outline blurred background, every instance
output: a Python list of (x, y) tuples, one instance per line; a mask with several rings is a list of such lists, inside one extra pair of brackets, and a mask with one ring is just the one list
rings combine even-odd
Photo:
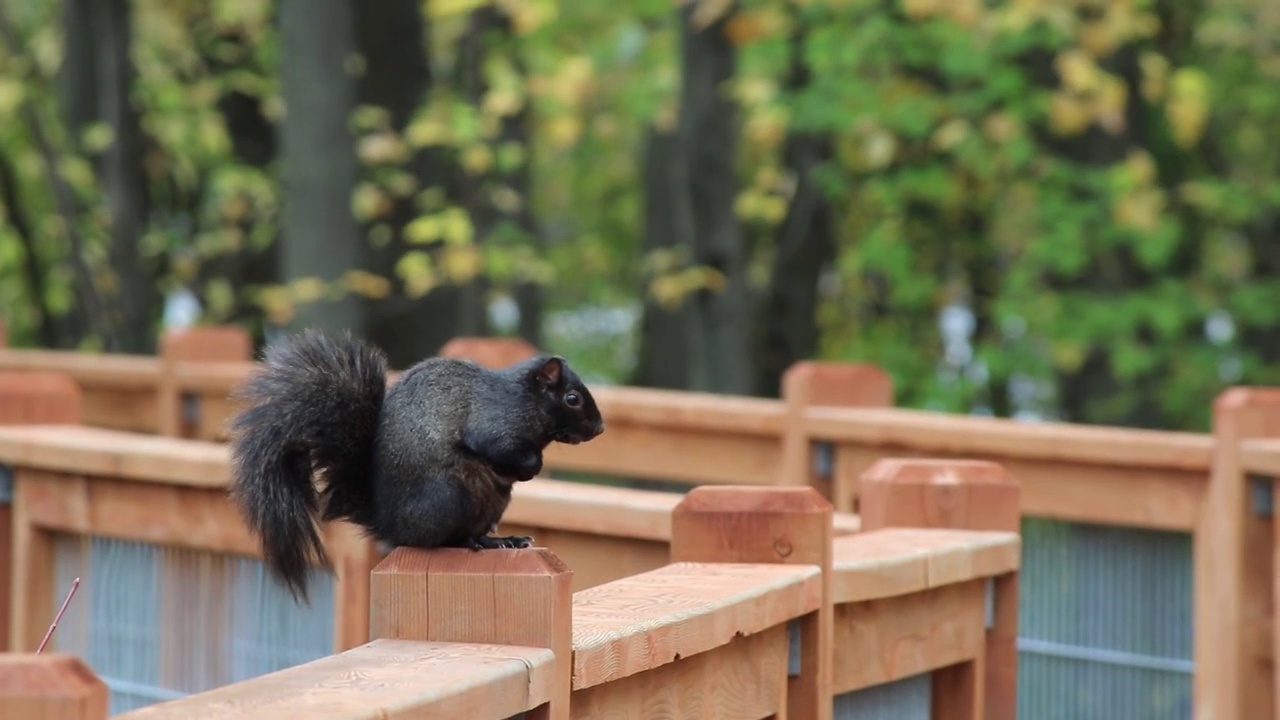
[(453, 335), (518, 335), (569, 358), (596, 382), (776, 396), (782, 369), (800, 357), (873, 362), (893, 375), (897, 406), (1144, 427), (1206, 430), (1212, 396), (1227, 384), (1280, 384), (1280, 4), (1267, 0), (676, 0), (607, 3), (554, 0), (27, 0), (0, 4), (0, 304), (12, 345), (151, 354), (163, 327), (202, 322), (243, 324), (260, 342), (302, 327), (349, 328), (382, 346), (398, 368), (433, 353)]

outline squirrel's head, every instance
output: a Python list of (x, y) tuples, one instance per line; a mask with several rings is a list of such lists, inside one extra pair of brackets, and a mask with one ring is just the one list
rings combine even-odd
[(544, 410), (551, 421), (551, 440), (564, 443), (576, 444), (590, 440), (604, 432), (604, 423), (599, 410), (589, 390), (562, 356), (544, 356), (534, 360), (532, 364), (532, 379)]

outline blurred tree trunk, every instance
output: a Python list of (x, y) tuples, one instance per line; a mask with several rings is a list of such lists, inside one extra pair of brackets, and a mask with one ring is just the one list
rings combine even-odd
[[(784, 166), (796, 178), (796, 189), (776, 238), (770, 285), (756, 315), (759, 335), (756, 357), (757, 393), (776, 396), (780, 391), (781, 376), (792, 363), (815, 355), (818, 339), (817, 312), (819, 275), (834, 256), (834, 221), (831, 203), (817, 183), (814, 174), (819, 165), (829, 159), (831, 152), (830, 138), (821, 134), (792, 132), (786, 140), (784, 147)], [(799, 90), (809, 85), (811, 74), (803, 56), (805, 33), (802, 28), (793, 35), (791, 43), (791, 65), (786, 85), (788, 91)]]
[[(73, 146), (78, 146), (81, 131), (98, 118), (97, 88), (95, 68), (96, 42), (97, 35), (93, 29), (93, 0), (62, 0), (62, 21), (64, 54), (57, 76), (58, 106), (61, 110), (60, 119)], [(55, 340), (50, 347), (71, 348), (90, 331), (91, 321), (81, 309), (87, 291), (78, 284), (71, 292), (80, 300), (72, 303), (64, 314), (49, 317)]]
[[(261, 342), (266, 320), (264, 310), (245, 290), (280, 282), (280, 233), (278, 227), (269, 243), (262, 247), (246, 242), (234, 251), (203, 259), (193, 283), (201, 288), (216, 277), (237, 290), (234, 304), (223, 321), (244, 326)], [(277, 127), (266, 116), (261, 98), (234, 87), (224, 87), (216, 103), (228, 133), (235, 162), (266, 172), (278, 154)], [(222, 31), (212, 35), (218, 45), (203, 48), (202, 57), (212, 71), (219, 73), (233, 71), (249, 62), (253, 52), (250, 39), (242, 32)], [(246, 216), (240, 223), (240, 230), (247, 232), (257, 218)], [(187, 211), (195, 215), (198, 211), (196, 204), (204, 197), (201, 193), (193, 195), (193, 204)]]
[(698, 18), (700, 5), (685, 6), (681, 11), (682, 45), (682, 82), (677, 129), (680, 149), (671, 191), (675, 193), (673, 213), (679, 241), (692, 250), (692, 263), (717, 271), (724, 279), (721, 287), (698, 289), (687, 299), (693, 310), (687, 316), (684, 338), (688, 361), (690, 389), (749, 395), (754, 389), (750, 305), (745, 275), (745, 238), (734, 209), (737, 187), (735, 164), (738, 113), (732, 98), (727, 95), (725, 84), (735, 76), (736, 50), (725, 33), (727, 21), (737, 9), (736, 2), (715, 19)]
[[(1099, 423), (1161, 429), (1167, 424), (1158, 399), (1162, 368), (1128, 381), (1117, 376), (1107, 346), (1096, 346), (1089, 349), (1083, 362), (1076, 370), (1057, 372), (1057, 393), (1064, 421), (1084, 423)], [(1100, 67), (1122, 79), (1129, 95), (1122, 128), (1104, 129), (1096, 124), (1080, 135), (1048, 144), (1054, 151), (1082, 164), (1103, 167), (1121, 162), (1134, 147), (1148, 147), (1146, 108), (1140, 92), (1140, 73), (1137, 48), (1130, 45), (1121, 47), (1099, 62)], [(1046, 284), (1056, 293), (1083, 292), (1098, 296), (1115, 296), (1138, 289), (1152, 279), (1124, 247), (1092, 254), (1090, 269), (1073, 277), (1050, 277)], [(1130, 387), (1132, 401), (1122, 404), (1115, 402), (1125, 396), (1124, 387)], [(1107, 203), (1106, 197), (1097, 197), (1099, 204)], [(1046, 68), (1043, 72), (1047, 77), (1051, 71)], [(1140, 334), (1146, 334), (1147, 329), (1140, 328)]]
[[(351, 209), (351, 196), (359, 175), (353, 137), (348, 129), (349, 116), (354, 106), (356, 91), (349, 63), (356, 50), (354, 6), (351, 0), (280, 0), (279, 7), (282, 94), (286, 110), (282, 126), (281, 171), (283, 191), (283, 226), (281, 248), (283, 280), (287, 283), (310, 277), (328, 284), (339, 281), (346, 271), (363, 267), (364, 245)], [(331, 331), (347, 329), (360, 336), (364, 329), (362, 307), (358, 296), (345, 291), (339, 299), (323, 299), (299, 304), (292, 325), (296, 328), (313, 327)]]
[[(539, 247), (539, 237), (530, 206), (530, 173), (532, 146), (530, 139), (531, 108), (526, 94), (517, 109), (499, 118), (497, 134), (486, 142), (494, 160), (489, 168), (476, 171), (460, 168), (458, 176), (458, 200), (467, 211), (474, 227), (476, 242), (513, 247), (526, 242)], [(528, 78), (511, 19), (497, 4), (489, 4), (471, 12), (467, 31), (459, 41), (456, 81), (462, 95), (484, 115), (488, 113), (483, 104), (491, 87), (485, 76), (486, 64), (500, 59), (523, 79)], [(513, 289), (520, 311), (519, 334), (535, 346), (540, 342), (541, 299), (539, 289), (533, 283), (523, 283)], [(480, 279), (462, 287), (469, 323), (475, 332), (488, 332), (486, 295), (490, 284)], [(503, 146), (520, 148), (521, 159), (505, 169), (499, 160)]]
[[(386, 0), (375, 3), (359, 3), (356, 7), (357, 44), (366, 67), (357, 85), (358, 103), (387, 110), (391, 130), (402, 133), (432, 86), (433, 76), (428, 60), (430, 51), (421, 3), (416, 0)], [(404, 367), (433, 354), (456, 333), (455, 320), (458, 315), (458, 295), (446, 288), (434, 290), (416, 299), (399, 290), (382, 299), (366, 299), (368, 338), (384, 349), (393, 367)], [(369, 270), (395, 284), (395, 264), (409, 248), (402, 231), (418, 214), (412, 196), (392, 199), (393, 206), (387, 215), (363, 226), (366, 233), (381, 222), (392, 230), (387, 243), (369, 245)], [(413, 177), (419, 191), (443, 185), (448, 176), (448, 166), (439, 147), (416, 152), (402, 169)]]
[(147, 180), (143, 172), (144, 141), (138, 113), (133, 106), (132, 91), (136, 73), (130, 55), (132, 36), (131, 3), (127, 0), (99, 0), (92, 4), (93, 31), (95, 35), (93, 61), (97, 74), (97, 107), (99, 121), (111, 128), (113, 140), (99, 158), (99, 173), (110, 212), (110, 248), (108, 254), (115, 285), (107, 291), (107, 301), (117, 324), (117, 335), (107, 345), (108, 349), (125, 352), (150, 354), (155, 350), (155, 322), (159, 314), (160, 302), (154, 261), (143, 258), (139, 250), (141, 238), (147, 229), (149, 209)]
[[(647, 387), (681, 389), (689, 386), (689, 359), (684, 340), (685, 326), (692, 309), (687, 302), (676, 308), (668, 308), (657, 302), (643, 289), (644, 305), (637, 362), (630, 384)], [(678, 241), (672, 204), (671, 180), (675, 165), (680, 160), (678, 139), (672, 132), (650, 126), (643, 152), (644, 244), (646, 255), (675, 249)]]
[[(92, 124), (101, 124), (110, 130), (111, 142), (93, 161), (106, 202), (109, 224), (107, 280), (79, 277), (75, 292), (81, 307), (95, 306), (95, 313), (102, 316), (95, 322), (76, 310), (54, 322), (59, 346), (72, 346), (90, 332), (100, 334), (104, 350), (150, 354), (155, 348), (155, 321), (160, 307), (154, 262), (143, 259), (138, 244), (148, 225), (149, 201), (147, 182), (143, 170), (144, 144), (139, 115), (131, 103), (135, 71), (131, 60), (132, 25), (131, 6), (128, 0), (69, 0), (63, 6), (62, 19), (66, 52), (58, 80), (62, 118), (71, 150), (78, 151), (82, 132)], [(85, 252), (73, 242), (72, 253)], [(64, 207), (61, 211), (76, 213), (78, 208)], [(85, 257), (73, 258), (72, 263), (84, 263)], [(84, 286), (93, 281), (98, 287)], [(63, 206), (72, 200), (65, 196)]]

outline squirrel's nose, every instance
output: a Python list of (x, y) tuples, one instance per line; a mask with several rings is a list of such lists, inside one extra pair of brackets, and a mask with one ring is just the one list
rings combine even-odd
[(594, 425), (592, 437), (600, 436), (605, 430), (603, 419)]

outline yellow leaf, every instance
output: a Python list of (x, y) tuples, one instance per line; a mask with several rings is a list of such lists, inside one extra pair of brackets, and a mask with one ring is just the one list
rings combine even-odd
[(235, 302), (235, 290), (229, 281), (224, 278), (218, 277), (209, 279), (205, 284), (203, 294), (207, 311), (212, 315), (218, 317), (227, 317), (233, 309)]
[(467, 283), (478, 275), (482, 264), (482, 259), (478, 249), (474, 244), (449, 246), (445, 251), (442, 260), (445, 273), (450, 280), (455, 283)]
[(406, 225), (404, 231), (405, 238), (411, 243), (424, 244), (432, 242), (441, 237), (441, 226), (440, 219), (436, 216), (422, 216), (415, 219)]
[(897, 146), (896, 137), (889, 131), (882, 129), (877, 129), (865, 137), (862, 147), (865, 166), (870, 169), (881, 169), (891, 165), (896, 154)]
[(1096, 58), (1102, 58), (1111, 54), (1117, 46), (1117, 39), (1113, 32), (1114, 25), (1100, 20), (1085, 22), (1078, 35), (1078, 41), (1083, 50)]
[(775, 80), (769, 77), (761, 75), (748, 75), (741, 78), (732, 84), (735, 99), (742, 105), (747, 106), (763, 105), (777, 96), (777, 84)]
[(390, 132), (380, 132), (366, 137), (361, 140), (358, 149), (358, 155), (363, 162), (370, 165), (403, 162), (408, 156), (409, 152), (407, 146), (394, 134)]
[(725, 34), (730, 43), (738, 47), (745, 46), (760, 40), (787, 34), (791, 28), (788, 16), (775, 6), (766, 6), (739, 11), (726, 21)]
[(305, 303), (314, 302), (320, 299), (324, 294), (326, 286), (322, 279), (315, 277), (306, 277), (293, 280), (289, 284), (289, 288), (293, 298), (297, 301)]
[(1119, 78), (1111, 74), (1103, 73), (1099, 85), (1099, 89), (1094, 99), (1094, 117), (1101, 127), (1114, 134), (1122, 133), (1126, 124), (1125, 114), (1128, 89), (1125, 83)]
[(691, 0), (696, 4), (690, 18), (690, 25), (696, 30), (702, 30), (713, 24), (725, 16), (732, 8), (735, 0)]
[(479, 143), (473, 143), (463, 149), (461, 156), (461, 162), (464, 168), (469, 174), (478, 175), (488, 171), (494, 165), (494, 154), (487, 144)]
[(406, 293), (413, 298), (422, 297), (437, 285), (434, 268), (431, 258), (425, 251), (411, 251), (406, 253), (396, 262), (395, 271), (404, 284)]
[(947, 14), (954, 23), (965, 28), (972, 28), (978, 25), (987, 14), (982, 0), (953, 0), (945, 6)]
[(296, 310), (287, 288), (278, 285), (265, 288), (259, 293), (258, 302), (269, 320), (274, 323), (283, 325), (289, 323), (295, 315)]
[(1150, 232), (1158, 228), (1161, 215), (1165, 206), (1164, 192), (1159, 188), (1147, 188), (1139, 189), (1120, 195), (1113, 206), (1112, 211), (1113, 220), (1119, 225), (1133, 228), (1141, 231)]
[(465, 15), (479, 8), (489, 4), (491, 0), (428, 0), (426, 4), (428, 17), (435, 19), (443, 19), (452, 16)]
[(446, 243), (460, 245), (470, 243), (473, 238), (474, 228), (466, 212), (459, 208), (449, 208), (440, 214), (440, 233)]
[(360, 182), (352, 193), (352, 209), (353, 215), (358, 221), (365, 222), (383, 216), (390, 211), (392, 204), (389, 198), (378, 186), (368, 182)]
[(1069, 49), (1059, 54), (1055, 61), (1055, 66), (1064, 87), (1077, 92), (1085, 92), (1095, 89), (1100, 81), (1101, 72), (1091, 56), (1079, 49)]
[(559, 149), (565, 149), (576, 143), (581, 135), (582, 123), (576, 115), (566, 114), (560, 114), (553, 118), (546, 124), (548, 137), (552, 144)]
[(942, 3), (938, 0), (902, 0), (902, 6), (904, 14), (909, 18), (913, 20), (922, 20), (933, 16), (941, 10)]
[(682, 302), (685, 295), (685, 289), (679, 276), (673, 275), (662, 275), (654, 278), (649, 284), (649, 295), (661, 306), (669, 310), (677, 309)]
[(482, 111), (487, 114), (502, 117), (510, 116), (516, 114), (524, 105), (524, 95), (517, 89), (508, 87), (494, 88), (486, 93), (482, 102)]
[(945, 152), (955, 148), (969, 136), (971, 128), (967, 120), (963, 118), (953, 118), (942, 125), (931, 135), (931, 144), (937, 149)]
[(343, 275), (343, 283), (349, 290), (362, 296), (373, 299), (381, 299), (387, 297), (391, 291), (391, 283), (387, 279), (364, 270), (351, 270)]
[(1140, 78), (1140, 92), (1147, 101), (1154, 102), (1163, 97), (1166, 93), (1169, 65), (1167, 58), (1157, 52), (1144, 52), (1139, 56)]
[(1088, 107), (1080, 99), (1069, 93), (1058, 91), (1052, 95), (1049, 110), (1049, 118), (1051, 129), (1059, 135), (1072, 135), (1077, 134), (1089, 126), (1092, 120), (1092, 116)]
[(11, 116), (15, 113), (25, 98), (25, 91), (23, 85), (18, 81), (6, 78), (0, 78), (0, 115)]
[(421, 118), (414, 121), (406, 128), (405, 135), (406, 140), (411, 146), (419, 148), (434, 145), (442, 145), (448, 143), (451, 137), (448, 125), (432, 118)]
[(1202, 70), (1188, 67), (1175, 71), (1170, 79), (1169, 96), (1166, 102), (1166, 112), (1174, 140), (1180, 147), (1188, 148), (1196, 144), (1202, 136), (1208, 121), (1210, 95), (1209, 78)]
[(1000, 111), (992, 114), (983, 121), (983, 133), (991, 140), (998, 143), (1003, 143), (1011, 141), (1020, 135), (1021, 131), (1018, 120), (1007, 112)]
[(1068, 340), (1059, 340), (1051, 343), (1050, 348), (1051, 357), (1057, 369), (1068, 372), (1072, 372), (1078, 369), (1082, 365), (1086, 355), (1087, 348), (1082, 343)]
[(1147, 151), (1140, 149), (1133, 149), (1127, 155), (1121, 166), (1126, 185), (1130, 187), (1138, 187), (1152, 185), (1156, 178), (1157, 169), (1152, 157)]
[(771, 148), (779, 146), (785, 138), (788, 121), (788, 112), (784, 107), (776, 106), (765, 106), (749, 114), (744, 132), (747, 138), (761, 148)]

